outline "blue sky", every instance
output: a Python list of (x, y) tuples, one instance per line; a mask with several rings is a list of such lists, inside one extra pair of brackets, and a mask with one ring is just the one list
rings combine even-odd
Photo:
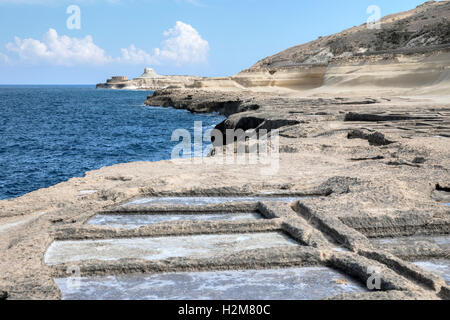
[[(153, 67), (159, 74), (190, 74), (206, 76), (217, 76), (232, 75), (266, 57), (292, 46), (307, 42), (365, 22), (370, 15), (365, 10), (372, 4), (380, 7), (382, 16), (392, 13), (411, 9), (422, 3), (422, 0), (278, 0), (110, 0), (0, 0), (0, 84), (92, 84), (100, 82), (113, 75), (126, 75), (132, 78), (140, 75), (146, 66)], [(73, 15), (65, 12), (70, 5), (77, 5), (80, 9), (80, 29), (68, 29), (66, 20)]]

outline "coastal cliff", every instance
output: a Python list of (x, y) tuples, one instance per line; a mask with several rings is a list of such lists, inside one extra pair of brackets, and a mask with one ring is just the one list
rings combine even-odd
[(169, 76), (159, 75), (151, 68), (145, 68), (144, 73), (139, 77), (130, 80), (125, 76), (116, 76), (109, 79), (104, 83), (97, 84), (96, 88), (103, 89), (117, 89), (140, 90), (138, 89), (147, 90), (153, 90), (170, 87), (183, 87), (193, 85), (195, 80), (200, 80), (200, 77), (188, 76)]
[(429, 1), (412, 10), (386, 16), (379, 21), (379, 27), (372, 28), (366, 24), (348, 29), (336, 34), (320, 38), (314, 41), (291, 48), (261, 60), (251, 67), (233, 76), (217, 78), (207, 78), (183, 76), (159, 76), (150, 68), (139, 78), (121, 81), (112, 79), (104, 84), (99, 84), (97, 88), (126, 89), (140, 89), (153, 90), (171, 88), (238, 91), (245, 90), (263, 91), (272, 90), (285, 90), (298, 91), (311, 95), (323, 93), (352, 92), (357, 88), (369, 92), (389, 91), (393, 88), (406, 94), (439, 94), (450, 90), (450, 74), (449, 70), (450, 52), (450, 1)]

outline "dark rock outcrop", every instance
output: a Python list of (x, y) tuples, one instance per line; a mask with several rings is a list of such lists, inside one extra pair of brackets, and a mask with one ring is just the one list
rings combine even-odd
[(360, 130), (351, 130), (353, 131), (349, 132), (347, 138), (350, 139), (363, 139), (368, 141), (370, 145), (377, 146), (382, 146), (391, 144), (394, 142), (385, 138), (384, 134), (383, 134), (379, 132), (367, 133)]
[(350, 187), (359, 183), (358, 179), (350, 177), (346, 177), (336, 176), (338, 177), (333, 177), (329, 179), (320, 185), (317, 190), (321, 193), (326, 194), (324, 195), (337, 194), (344, 194), (350, 192)]

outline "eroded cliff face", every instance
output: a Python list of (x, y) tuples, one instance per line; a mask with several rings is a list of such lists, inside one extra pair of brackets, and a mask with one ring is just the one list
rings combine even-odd
[(400, 89), (412, 89), (414, 93), (421, 94), (442, 92), (441, 93), (449, 92), (450, 86), (450, 78), (449, 74), (450, 66), (450, 49), (422, 54), (394, 54), (376, 55), (368, 57), (355, 57), (347, 59), (343, 62), (337, 61), (329, 66), (323, 78), (324, 79), (323, 86), (331, 88), (351, 89), (356, 87), (374, 88), (388, 88), (392, 90)]
[(410, 54), (398, 53), (375, 54), (368, 56), (357, 56), (346, 58), (336, 59), (326, 65), (295, 66), (278, 68), (260, 68), (256, 70), (246, 70), (232, 78), (247, 88), (268, 86), (292, 89), (300, 91), (315, 89), (311, 93), (319, 92), (332, 93), (336, 90), (345, 91), (351, 91), (357, 88), (372, 91), (387, 89), (399, 90), (411, 94), (438, 94), (450, 91), (450, 78), (449, 74), (450, 62), (450, 48), (431, 52)]
[(197, 89), (225, 91), (241, 91), (250, 90), (257, 91), (287, 89), (307, 95), (322, 94), (352, 93), (356, 89), (362, 92), (388, 94), (393, 91), (397, 94), (420, 95), (444, 95), (450, 92), (450, 45), (438, 48), (418, 49), (399, 52), (393, 52), (365, 54), (342, 58), (336, 58), (325, 64), (294, 65), (274, 68), (270, 67), (261, 67), (245, 70), (234, 76), (218, 78), (206, 78), (183, 76), (160, 76), (149, 78), (142, 77), (123, 81), (109, 81), (103, 84), (98, 84), (96, 88), (149, 90), (170, 89)]
[(323, 85), (324, 76), (327, 70), (327, 64), (318, 64), (316, 65), (307, 65), (287, 67), (277, 68), (262, 68), (254, 71), (250, 70), (241, 72), (232, 78), (235, 81), (246, 88), (257, 87), (278, 87), (296, 90), (303, 90), (316, 88)]
[(450, 63), (450, 1), (430, 1), (412, 10), (384, 17), (379, 22), (379, 28), (370, 28), (365, 24), (301, 45), (293, 47), (264, 59), (233, 77), (235, 81), (248, 88), (270, 86), (303, 91), (313, 89), (312, 93), (332, 93), (350, 91), (357, 89), (373, 92), (385, 89), (400, 91), (404, 94), (440, 94), (450, 91), (449, 67)]
[(399, 94), (419, 95), (436, 94), (445, 94), (450, 92), (450, 45), (439, 49), (418, 49), (400, 52), (374, 53), (334, 59), (324, 64), (308, 64), (296, 65), (274, 68), (261, 68), (245, 70), (234, 76), (226, 79), (206, 79), (196, 80), (194, 86), (184, 86), (188, 88), (251, 90), (264, 90), (268, 88), (278, 89), (287, 89), (300, 92), (305, 95), (346, 93), (352, 93), (355, 89), (370, 93), (381, 92), (385, 94), (390, 94), (386, 91), (394, 91)]
[(277, 89), (287, 89), (300, 92), (307, 95), (312, 94), (330, 94), (352, 92), (356, 89), (366, 92), (389, 91), (395, 90), (398, 94), (420, 95), (433, 94), (445, 94), (450, 91), (450, 46), (434, 50), (414, 50), (407, 52), (374, 53), (334, 59), (326, 64), (313, 64), (274, 68), (261, 68), (245, 70), (232, 77), (214, 78), (204, 78), (184, 76), (160, 76), (152, 78), (139, 78), (122, 81), (110, 81), (106, 83), (97, 85), (97, 88), (157, 90), (162, 89), (195, 89), (235, 91)]
[(380, 28), (370, 28), (365, 24), (301, 45), (293, 47), (258, 62), (248, 69), (233, 76), (216, 78), (205, 78), (185, 76), (159, 76), (151, 69), (147, 69), (141, 77), (130, 80), (117, 80), (98, 85), (97, 88), (126, 89), (138, 89), (153, 90), (171, 88), (240, 91), (249, 90), (285, 89), (304, 92), (309, 90), (311, 94), (322, 93), (350, 92), (356, 89), (374, 92), (386, 89), (400, 90), (402, 94), (440, 94), (450, 91), (449, 67), (450, 63), (450, 1), (430, 1), (412, 10), (387, 16), (380, 20)]

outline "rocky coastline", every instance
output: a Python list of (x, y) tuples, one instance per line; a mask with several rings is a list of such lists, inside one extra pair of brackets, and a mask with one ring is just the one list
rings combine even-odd
[[(432, 33), (435, 48), (424, 52), (395, 52), (347, 57), (334, 48), (333, 59), (311, 64), (324, 55), (321, 47), (311, 51), (316, 44), (292, 49), (261, 61), (236, 76), (217, 79), (160, 76), (149, 69), (138, 79), (115, 78), (97, 87), (112, 89), (154, 89), (154, 93), (146, 98), (145, 105), (177, 108), (202, 113), (219, 112), (227, 117), (216, 129), (279, 131), (279, 160), (277, 173), (269, 176), (260, 173), (261, 166), (249, 163), (218, 163), (216, 156), (171, 161), (124, 163), (88, 172), (83, 176), (9, 200), (0, 201), (0, 299), (62, 299), (62, 292), (53, 279), (71, 277), (67, 270), (78, 270), (81, 277), (172, 272), (235, 270), (322, 266), (337, 270), (365, 286), (373, 276), (375, 267), (381, 286), (375, 290), (326, 296), (326, 299), (367, 299), (372, 300), (413, 299), (450, 300), (450, 286), (444, 276), (423, 268), (417, 262), (449, 262), (450, 206), (450, 150), (449, 49), (439, 41), (445, 35)], [(92, 241), (206, 235), (244, 235), (270, 232), (285, 235), (298, 245), (251, 249), (212, 256), (177, 256), (153, 260), (126, 256), (112, 261), (95, 258), (50, 264), (46, 257), (54, 242), (75, 241)], [(186, 214), (224, 214), (250, 212), (262, 215), (259, 220), (161, 222), (130, 229), (86, 223), (98, 215), (169, 215), (175, 212)], [(414, 19), (414, 15), (429, 15), (448, 14), (449, 1), (420, 6), (404, 19), (422, 23), (423, 19)], [(234, 197), (233, 201), (201, 204), (169, 202), (183, 197), (212, 198)], [(167, 203), (147, 203), (144, 199), (169, 198)], [(424, 34), (411, 35), (407, 43), (417, 43)], [(336, 44), (336, 35), (318, 42)], [(391, 44), (374, 49), (397, 50)], [(384, 23), (396, 23), (391, 16)], [(309, 52), (308, 58), (298, 53)]]
[[(369, 263), (383, 267), (385, 287), (380, 291), (334, 297), (341, 299), (448, 299), (449, 286), (442, 280), (408, 262), (420, 259), (448, 259), (448, 251), (428, 241), (403, 242), (395, 246), (374, 246), (372, 239), (413, 236), (420, 234), (428, 236), (448, 235), (450, 231), (449, 207), (444, 205), (449, 199), (450, 105), (429, 98), (419, 97), (304, 98), (263, 93), (258, 94), (178, 89), (158, 90), (146, 100), (146, 104), (182, 108), (195, 112), (221, 112), (229, 117), (217, 128), (250, 129), (257, 128), (278, 129), (280, 133), (280, 168), (277, 174), (268, 178), (260, 174), (258, 165), (218, 166), (211, 157), (199, 165), (188, 159), (176, 164), (170, 161), (122, 164), (86, 173), (85, 177), (72, 179), (53, 187), (36, 191), (20, 198), (0, 202), (2, 217), (0, 237), (3, 255), (1, 288), (10, 299), (58, 299), (61, 295), (52, 278), (64, 275), (66, 265), (48, 266), (41, 260), (52, 241), (75, 239), (106, 239), (239, 232), (255, 232), (282, 230), (310, 248), (305, 251), (254, 251), (237, 256), (220, 259), (166, 261), (166, 267), (135, 260), (108, 263), (93, 261), (76, 264), (84, 275), (104, 275), (121, 273), (192, 270), (216, 270), (231, 268), (259, 268), (272, 265), (329, 265), (364, 281), (369, 277), (365, 269)], [(287, 206), (263, 201), (254, 208), (273, 219), (261, 223), (237, 222), (162, 224), (129, 231), (84, 225), (86, 221), (101, 212), (162, 212), (199, 210), (190, 206), (146, 207), (121, 209), (120, 205), (133, 199), (151, 196), (254, 196), (266, 194), (281, 194), (303, 198)], [(255, 203), (205, 207), (200, 210), (239, 212)], [(342, 246), (350, 252), (334, 252), (332, 246)]]

